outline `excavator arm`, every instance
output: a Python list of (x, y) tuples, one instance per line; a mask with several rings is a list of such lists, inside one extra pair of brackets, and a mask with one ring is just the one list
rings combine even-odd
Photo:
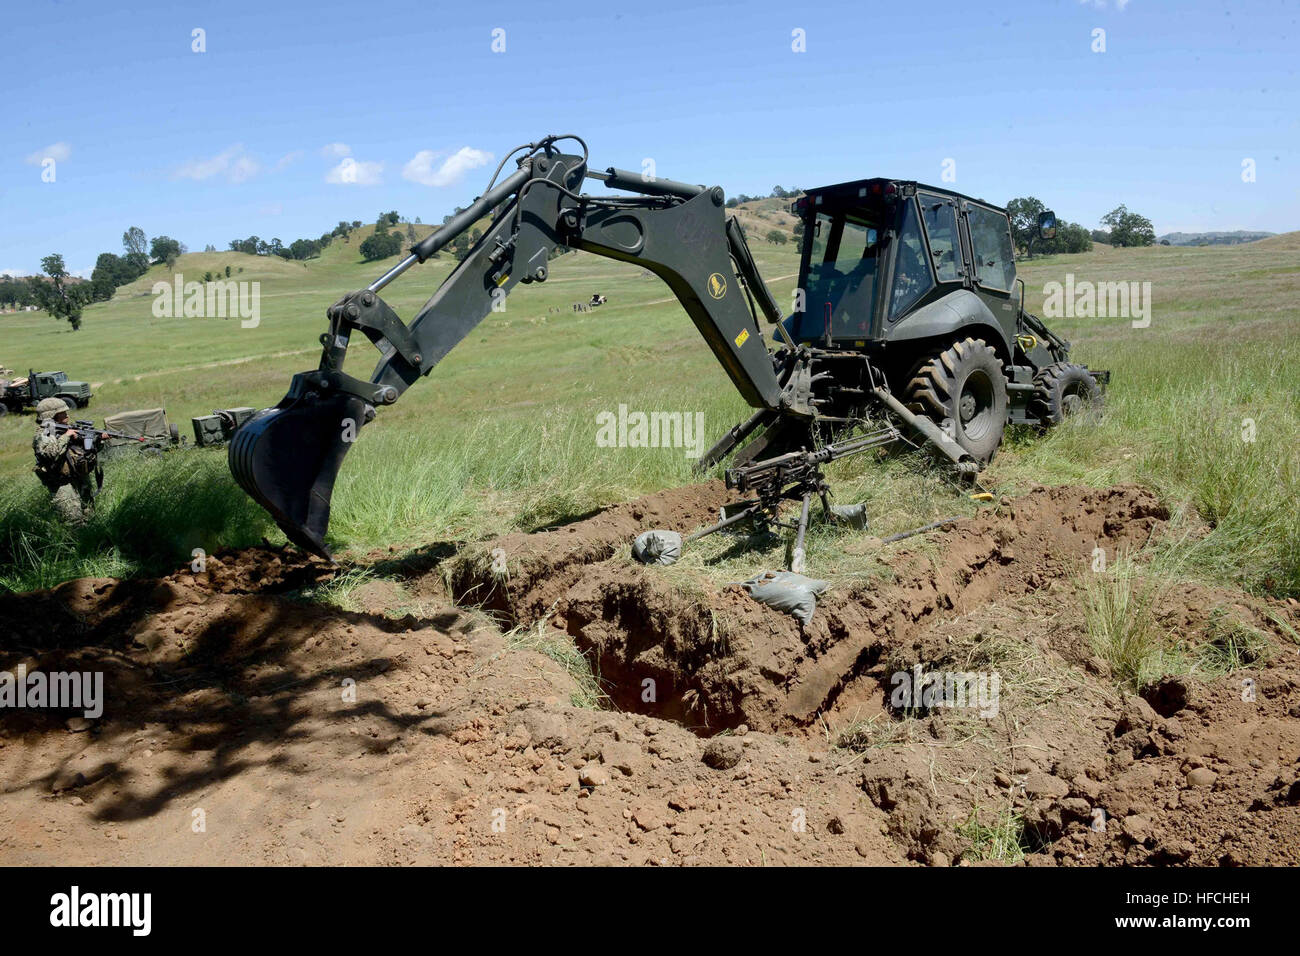
[[(479, 199), (413, 247), (403, 261), (362, 291), (352, 292), (330, 307), (319, 367), (296, 375), (280, 404), (260, 412), (234, 433), (228, 462), (239, 484), (274, 517), (289, 539), (311, 552), (330, 558), (325, 540), (333, 486), (345, 454), (378, 407), (394, 403), (421, 375), (426, 375), (519, 284), (546, 281), (551, 253), (560, 245), (636, 264), (656, 273), (669, 286), (744, 399), (764, 417), (776, 413), (812, 417), (799, 388), (781, 383), (757, 323), (758, 310), (775, 323), (781, 314), (757, 272), (738, 222), (725, 219), (723, 190), (653, 178), (614, 169), (596, 173), (587, 169), (587, 156), (558, 152), (555, 142), (578, 137), (552, 136), (511, 152), (525, 151), (515, 172), (491, 186)], [(489, 228), (408, 325), (381, 299), (380, 291), (409, 268), (424, 262), (488, 214), (494, 215)], [(356, 331), (377, 347), (381, 358), (367, 380), (358, 379), (343, 371), (347, 350)], [(578, 192), (586, 178), (632, 195), (590, 196)]]

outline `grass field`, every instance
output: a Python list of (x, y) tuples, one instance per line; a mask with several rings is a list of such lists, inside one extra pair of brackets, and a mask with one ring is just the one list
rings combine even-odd
[[(598, 448), (596, 414), (618, 409), (703, 412), (709, 440), (745, 414), (745, 407), (665, 285), (636, 267), (574, 253), (554, 261), (548, 282), (519, 289), (425, 380), (363, 431), (336, 486), (331, 533), (338, 550), (358, 555), (383, 547), (480, 538), (508, 529), (541, 527), (616, 500), (690, 481), (692, 461), (678, 449)], [(1292, 233), (1246, 246), (1110, 250), (1022, 262), (1031, 311), (1041, 311), (1044, 284), (1053, 280), (1150, 281), (1154, 305), (1150, 328), (1136, 329), (1124, 318), (1059, 320), (1051, 326), (1075, 343), (1074, 359), (1115, 373), (1106, 416), (1095, 428), (1067, 426), (1044, 438), (1014, 433), (987, 472), (984, 483), (1001, 495), (1035, 482), (1142, 483), (1156, 490), (1184, 515), (1186, 528), (1209, 525), (1212, 530), (1170, 557), (1183, 572), (1277, 594), (1300, 595), (1300, 396), (1295, 371), (1300, 365), (1300, 240)], [(172, 271), (159, 267), (108, 302), (88, 308), (78, 333), (38, 312), (0, 317), (5, 366), (63, 370), (94, 385), (93, 417), (159, 405), (189, 434), (189, 418), (225, 406), (275, 404), (294, 373), (315, 366), (326, 307), (345, 292), (363, 286), (394, 262), (362, 264), (357, 250), (363, 231), (305, 264), (222, 252), (186, 255)], [(0, 586), (27, 590), (77, 575), (143, 573), (176, 566), (196, 547), (208, 549), (284, 539), (228, 477), (223, 450), (194, 450), (110, 466), (97, 516), (77, 532), (54, 523), (31, 469), (31, 416), (0, 418)], [(881, 535), (976, 507), (937, 470), (926, 469), (912, 456), (837, 465), (839, 500), (866, 500)], [(155, 318), (149, 288), (175, 271), (197, 280), (230, 264), (234, 279), (261, 281), (261, 323), (247, 330), (235, 319)], [(798, 265), (793, 247), (767, 244), (761, 219), (746, 216), (755, 257), (779, 303), (788, 304)], [(386, 300), (408, 320), (452, 267), (445, 257), (414, 271), (386, 291)], [(834, 573), (861, 574), (869, 562), (855, 559), (853, 543), (825, 529), (812, 542)], [(349, 371), (364, 378), (376, 354), (359, 341)], [(609, 302), (590, 314), (572, 311), (597, 291)]]

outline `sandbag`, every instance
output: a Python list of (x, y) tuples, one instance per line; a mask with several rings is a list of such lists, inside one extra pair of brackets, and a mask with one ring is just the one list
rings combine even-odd
[(816, 607), (816, 598), (829, 588), (829, 582), (811, 578), (789, 571), (767, 571), (739, 584), (756, 600), (782, 612), (789, 613), (806, 626), (810, 622)]
[(831, 505), (830, 510), (835, 519), (844, 523), (856, 530), (866, 530), (868, 526), (868, 517), (865, 503), (849, 505)]
[(671, 565), (677, 562), (681, 555), (682, 545), (682, 536), (676, 532), (652, 530), (643, 533), (636, 538), (632, 546), (632, 555), (639, 563), (646, 564)]

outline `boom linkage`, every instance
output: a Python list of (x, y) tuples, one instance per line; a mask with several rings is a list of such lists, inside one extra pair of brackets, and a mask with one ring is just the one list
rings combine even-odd
[[(738, 222), (724, 220), (722, 191), (664, 180), (649, 180), (612, 168), (603, 173), (587, 171), (585, 156), (552, 153), (548, 146), (521, 159), (519, 169), (413, 248), (407, 257), (365, 289), (347, 295), (329, 308), (330, 331), (321, 337), (323, 352), (318, 370), (297, 376), (291, 395), (322, 387), (354, 395), (372, 405), (392, 404), (420, 375), (426, 375), (519, 284), (546, 281), (550, 256), (561, 245), (636, 264), (659, 275), (673, 291), (746, 401), (756, 408), (777, 408), (781, 390), (756, 321), (746, 304), (745, 291), (754, 296), (769, 319), (780, 314), (759, 277)], [(407, 326), (379, 296), (379, 291), (414, 265), (426, 261), (485, 216), (495, 212), (491, 226)], [(366, 383), (341, 371), (353, 331), (361, 331), (379, 349), (381, 359)], [(639, 189), (635, 197), (591, 197), (573, 191), (586, 177), (620, 189)], [(737, 268), (745, 287), (735, 288)]]
[[(378, 406), (393, 404), (421, 375), (426, 375), (521, 283), (546, 281), (551, 254), (561, 245), (636, 264), (659, 275), (675, 294), (741, 395), (755, 409), (811, 417), (813, 410), (785, 397), (750, 303), (754, 300), (769, 318), (779, 315), (758, 275), (738, 223), (726, 223), (722, 189), (645, 177), (622, 170), (589, 171), (585, 143), (573, 136), (551, 136), (508, 153), (523, 153), (513, 173), (497, 183), (504, 159), (485, 193), (410, 250), (410, 254), (364, 289), (350, 293), (330, 307), (318, 368), (295, 375), (281, 403), (256, 415), (237, 432), (228, 452), (231, 470), (242, 487), (271, 514), (291, 541), (323, 557), (331, 557), (325, 540), (334, 480), (360, 428), (374, 419)], [(490, 214), (492, 223), (408, 325), (382, 300), (380, 291), (416, 264), (423, 263)], [(361, 332), (381, 354), (368, 379), (357, 378), (343, 369), (354, 332)], [(577, 192), (586, 178), (634, 195), (589, 196)], [(582, 155), (561, 153), (555, 145), (565, 138), (582, 144)]]

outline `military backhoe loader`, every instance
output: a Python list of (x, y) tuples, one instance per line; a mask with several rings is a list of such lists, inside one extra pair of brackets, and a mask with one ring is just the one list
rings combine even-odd
[[(329, 559), (326, 537), (332, 489), (343, 459), (360, 429), (441, 361), (517, 284), (546, 281), (553, 251), (562, 246), (636, 264), (656, 274), (669, 286), (754, 414), (724, 435), (699, 463), (706, 470), (735, 453), (725, 480), (742, 497), (707, 534), (746, 520), (795, 530), (792, 568), (800, 571), (811, 500), (818, 497), (828, 518), (833, 516), (823, 465), (905, 437), (925, 444), (964, 475), (973, 475), (994, 455), (1007, 424), (1053, 425), (1071, 411), (1098, 406), (1108, 374), (1068, 363), (1070, 345), (1024, 309), (1007, 214), (1001, 208), (909, 180), (867, 179), (810, 190), (791, 207), (803, 224), (802, 258), (793, 313), (785, 319), (757, 271), (739, 221), (725, 217), (723, 190), (615, 169), (591, 170), (586, 145), (578, 136), (547, 136), (507, 153), (482, 196), (408, 251), (409, 255), (366, 288), (346, 295), (329, 308), (318, 368), (295, 375), (282, 402), (253, 416), (232, 438), (229, 465), (240, 485), (272, 515), (291, 542)], [(379, 296), (380, 291), (490, 213), (491, 225), (408, 325)], [(343, 358), (356, 331), (377, 347), (381, 357), (367, 380), (346, 374)], [(587, 179), (624, 194), (588, 195), (580, 192)], [(1047, 212), (1038, 221), (1041, 236), (1054, 234), (1055, 218)], [(759, 316), (775, 325), (775, 346), (765, 343)], [(799, 504), (796, 521), (781, 516), (786, 501)], [(520, 154), (514, 172), (497, 181), (509, 158)], [(582, 154), (560, 152), (560, 142), (576, 142)]]

